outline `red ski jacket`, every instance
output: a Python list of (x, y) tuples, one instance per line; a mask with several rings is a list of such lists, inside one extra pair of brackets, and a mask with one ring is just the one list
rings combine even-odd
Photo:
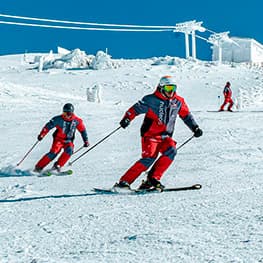
[(138, 115), (145, 114), (145, 118), (141, 127), (141, 136), (148, 136), (152, 137), (159, 136), (172, 136), (177, 116), (177, 114), (192, 131), (198, 126), (189, 110), (187, 105), (182, 97), (179, 96), (175, 93), (172, 98), (167, 98), (157, 89), (153, 94), (147, 95), (140, 100), (136, 103), (125, 113), (124, 117), (132, 120)]
[(232, 97), (232, 91), (229, 85), (228, 87), (227, 84), (224, 88), (223, 93), (225, 98), (228, 99)]
[(64, 114), (53, 117), (48, 123), (47, 123), (41, 131), (40, 134), (41, 137), (44, 137), (49, 131), (55, 127), (56, 129), (54, 133), (53, 134), (54, 139), (57, 140), (63, 141), (64, 143), (73, 142), (75, 137), (75, 131), (78, 130), (81, 134), (82, 138), (84, 142), (87, 142), (88, 140), (87, 132), (84, 124), (82, 120), (74, 114), (69, 118), (66, 118)]

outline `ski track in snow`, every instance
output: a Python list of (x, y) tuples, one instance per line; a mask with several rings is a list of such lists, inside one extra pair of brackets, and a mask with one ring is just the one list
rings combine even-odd
[[(50, 263), (65, 262), (236, 262), (248, 263), (263, 262), (263, 210), (262, 206), (263, 134), (263, 112), (221, 113), (205, 111), (218, 108), (218, 96), (221, 92), (226, 80), (231, 80), (236, 91), (250, 83), (251, 98), (255, 98), (251, 87), (255, 86), (257, 95), (259, 89), (263, 90), (263, 84), (259, 73), (241, 65), (234, 68), (228, 65), (216, 66), (200, 62), (196, 63), (183, 61), (176, 66), (161, 65), (151, 66), (152, 60), (123, 61), (123, 66), (118, 69), (72, 72), (57, 70), (40, 73), (25, 70), (25, 65), (20, 66), (20, 56), (2, 57), (3, 66), (0, 67), (1, 132), (0, 171), (0, 262)], [(132, 163), (140, 157), (140, 146), (139, 129), (143, 118), (139, 117), (125, 130), (120, 130), (73, 165), (74, 174), (70, 176), (41, 178), (34, 176), (5, 176), (4, 172), (16, 169), (16, 164), (33, 144), (42, 126), (53, 116), (60, 113), (62, 105), (69, 100), (74, 103), (77, 114), (83, 118), (87, 125), (90, 141), (92, 145), (116, 128), (125, 110), (144, 95), (151, 92), (161, 75), (173, 74), (178, 77), (180, 95), (184, 96), (204, 133), (200, 139), (194, 139), (179, 150), (175, 161), (163, 177), (163, 183), (168, 186), (181, 186), (199, 183), (204, 187), (198, 191), (137, 195), (100, 195), (90, 191), (94, 187), (111, 187)], [(38, 159), (49, 150), (51, 139), (50, 133), (32, 152), (19, 168), (23, 171), (32, 168)], [(98, 81), (103, 87), (102, 104), (88, 103), (85, 99), (85, 87)], [(179, 145), (193, 134), (187, 128), (178, 118), (174, 137)], [(76, 149), (83, 144), (78, 133), (76, 134)], [(144, 176), (143, 175), (134, 184), (135, 188)]]

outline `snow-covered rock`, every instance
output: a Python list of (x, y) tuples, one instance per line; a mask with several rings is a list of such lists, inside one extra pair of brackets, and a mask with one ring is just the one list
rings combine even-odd
[(98, 51), (96, 55), (93, 59), (90, 65), (91, 68), (94, 69), (98, 70), (105, 69), (110, 69), (115, 67), (115, 65), (111, 58), (111, 56), (102, 51)]

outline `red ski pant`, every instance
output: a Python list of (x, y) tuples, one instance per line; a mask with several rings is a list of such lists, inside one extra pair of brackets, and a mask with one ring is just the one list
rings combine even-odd
[(229, 102), (228, 110), (232, 110), (231, 109), (234, 103), (233, 102), (232, 98), (228, 97), (225, 97), (225, 99), (223, 103), (220, 108), (220, 110), (224, 110), (224, 108)]
[[(129, 184), (133, 183), (140, 174), (145, 171), (154, 163), (154, 164), (147, 175), (159, 181), (164, 173), (168, 168), (171, 164), (175, 157), (176, 153), (176, 143), (171, 137), (167, 137), (163, 140), (160, 136), (158, 137), (142, 137), (141, 141), (142, 145), (142, 158), (135, 163), (120, 179), (120, 181), (125, 181), (129, 183)], [(157, 159), (160, 152), (161, 156)]]
[(73, 152), (74, 146), (73, 142), (64, 143), (63, 141), (58, 140), (54, 140), (51, 148), (49, 152), (42, 157), (36, 165), (37, 168), (41, 168), (42, 169), (46, 166), (53, 160), (55, 159), (62, 149), (64, 149), (63, 153), (61, 155), (57, 161), (56, 163), (61, 167), (65, 165), (65, 164), (69, 159)]

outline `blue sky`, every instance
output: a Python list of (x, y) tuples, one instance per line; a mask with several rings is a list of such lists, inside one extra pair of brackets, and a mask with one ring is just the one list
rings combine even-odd
[[(142, 0), (94, 1), (84, 0), (66, 1), (47, 0), (43, 1), (29, 0), (10, 0), (0, 2), (0, 13), (4, 14), (62, 20), (102, 23), (146, 25), (170, 25), (191, 20), (203, 21), (203, 26), (216, 32), (230, 31), (230, 36), (246, 37), (253, 38), (263, 44), (262, 23), (262, 15), (263, 5), (261, 0), (240, 1), (232, 0), (222, 0), (217, 3), (211, 0), (199, 1), (194, 0), (186, 1), (168, 0), (170, 1)], [(0, 45), (0, 55), (7, 54), (14, 54), (28, 52), (47, 52), (51, 50), (56, 51), (57, 45), (69, 49), (79, 48), (89, 54), (95, 54), (99, 50), (108, 49), (109, 54), (114, 58), (147, 58), (157, 56), (176, 56), (185, 57), (184, 34), (169, 32), (123, 32), (89, 31), (24, 27), (15, 25), (0, 25), (1, 38)], [(197, 58), (205, 60), (211, 60), (211, 45), (197, 38)], [(209, 33), (196, 33), (207, 38)], [(11, 21), (5, 18), (0, 17), (0, 20)]]

